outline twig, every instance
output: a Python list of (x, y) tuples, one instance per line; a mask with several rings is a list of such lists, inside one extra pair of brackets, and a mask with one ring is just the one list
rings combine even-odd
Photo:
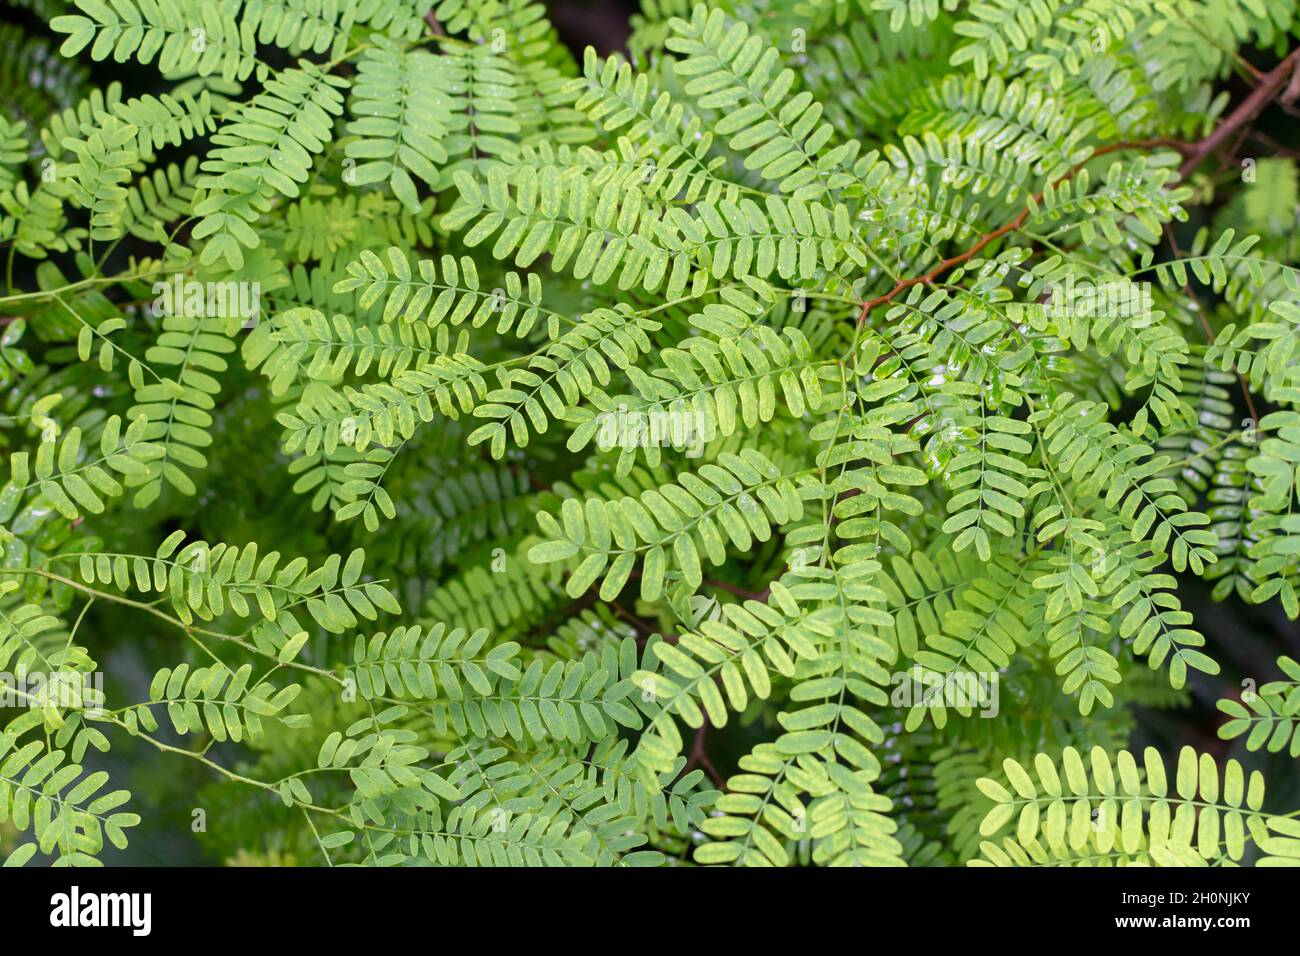
[(1273, 151), (1274, 154), (1289, 157), (1295, 159), (1300, 159), (1300, 150), (1294, 149), (1284, 145), (1265, 133), (1259, 130), (1251, 129), (1251, 136)]
[[(1215, 338), (1199, 299), (1189, 284), (1184, 284), (1183, 290), (1191, 299), (1194, 307), (1194, 311), (1207, 339), (1208, 344), (1213, 345)], [(1252, 421), (1257, 425), (1259, 421), (1259, 415), (1244, 376), (1238, 373), (1237, 377), (1243, 397)], [(1182, 254), (1169, 223), (1165, 223), (1164, 228), (1165, 235), (1175, 259), (1181, 258)]]
[(1290, 82), (1285, 90), (1280, 97), (1280, 103), (1285, 107), (1291, 107), (1300, 97), (1300, 64), (1297, 64), (1297, 68), (1293, 71)]
[(645, 638), (651, 637), (657, 632), (638, 617), (625, 609), (617, 600), (609, 602), (618, 616), (622, 618), (630, 624)]
[[(876, 306), (890, 302), (900, 293), (914, 285), (930, 283), (953, 267), (969, 261), (991, 243), (1022, 226), (1030, 214), (1031, 208), (1042, 200), (1045, 190), (1034, 195), (1032, 204), (1028, 204), (1014, 219), (995, 230), (985, 234), (972, 246), (960, 254), (945, 259), (925, 274), (907, 279), (901, 279), (887, 292), (863, 303), (857, 322), (862, 323)], [(1140, 148), (1170, 148), (1186, 153), (1193, 149), (1193, 145), (1170, 139), (1119, 142), (1098, 148), (1087, 159), (1071, 168), (1068, 172), (1052, 183), (1053, 188), (1074, 177), (1087, 162), (1098, 156), (1122, 150)]]
[[(1098, 156), (1115, 151), (1138, 148), (1171, 148), (1181, 153), (1184, 159), (1179, 171), (1183, 180), (1201, 162), (1225, 144), (1233, 134), (1249, 123), (1287, 87), (1282, 101), (1289, 102), (1288, 97), (1300, 98), (1300, 47), (1297, 47), (1272, 70), (1260, 77), (1259, 84), (1241, 104), (1204, 139), (1190, 143), (1169, 139), (1117, 142), (1097, 149), (1087, 159), (1073, 167), (1051, 186), (1056, 186), (1074, 177), (1086, 163)], [(887, 292), (863, 303), (858, 319), (860, 325), (876, 306), (892, 302), (897, 295), (914, 285), (930, 283), (954, 267), (969, 261), (992, 242), (1021, 227), (1029, 216), (1031, 207), (1042, 200), (1045, 190), (1038, 193), (1013, 220), (979, 238), (974, 245), (963, 252), (944, 260), (923, 275), (900, 280)]]
[(706, 735), (710, 725), (706, 716), (700, 727), (696, 730), (688, 760), (681, 773), (679, 779), (689, 773), (698, 766), (703, 770), (718, 788), (725, 790), (725, 780), (713, 764), (705, 748)]

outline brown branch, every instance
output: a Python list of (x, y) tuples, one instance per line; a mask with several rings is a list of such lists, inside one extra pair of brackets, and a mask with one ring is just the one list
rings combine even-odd
[(437, 36), (446, 36), (444, 28), (436, 18), (433, 12), (429, 11), (425, 15), (424, 19), (429, 26), (432, 33)]
[(1220, 153), (1220, 161), (1223, 167), (1229, 167), (1236, 164), (1236, 159), (1242, 146), (1251, 132), (1250, 126), (1244, 126), (1239, 132), (1231, 148), (1227, 153), (1226, 158)]
[[(1281, 94), (1284, 103), (1300, 97), (1300, 47), (1297, 47), (1272, 70), (1260, 76), (1259, 84), (1241, 104), (1204, 139), (1190, 143), (1165, 138), (1139, 141), (1123, 141), (1101, 147), (1053, 183), (1054, 187), (1074, 177), (1089, 160), (1104, 154), (1128, 149), (1171, 148), (1181, 153), (1184, 159), (1179, 171), (1183, 180), (1203, 160), (1217, 151), (1237, 132), (1254, 120), (1264, 108)], [(929, 284), (947, 271), (972, 259), (992, 242), (1021, 227), (1029, 216), (1031, 204), (1027, 206), (1010, 222), (980, 237), (975, 244), (963, 252), (944, 260), (923, 275), (900, 280), (887, 292), (863, 303), (858, 319), (859, 324), (865, 322), (871, 311), (877, 306), (891, 302), (903, 291), (918, 284)], [(1045, 190), (1034, 195), (1034, 205), (1042, 200)]]
[[(1197, 142), (1187, 154), (1180, 169), (1180, 175), (1184, 178), (1201, 162), (1220, 148), (1238, 129), (1254, 120), (1264, 108), (1280, 95), (1290, 80), (1300, 96), (1300, 80), (1295, 79), (1300, 73), (1300, 47), (1297, 47), (1271, 71), (1261, 77), (1259, 84), (1237, 108), (1205, 138)], [(1286, 96), (1291, 96), (1291, 90), (1287, 88)]]
[(688, 760), (678, 778), (686, 776), (697, 766), (704, 770), (709, 777), (719, 789), (726, 790), (725, 780), (713, 764), (705, 748), (706, 735), (710, 725), (706, 716), (700, 727), (696, 730)]
[(1300, 160), (1300, 149), (1294, 149), (1286, 146), (1262, 131), (1251, 129), (1251, 136), (1277, 155)]
[(636, 631), (641, 634), (643, 639), (647, 639), (658, 633), (644, 621), (640, 618), (625, 609), (617, 600), (608, 603), (614, 608), (616, 614), (633, 626)]
[(964, 252), (944, 260), (928, 272), (920, 276), (898, 281), (890, 291), (864, 303), (858, 319), (859, 324), (865, 321), (871, 310), (877, 306), (890, 302), (901, 292), (917, 284), (928, 284), (954, 266), (970, 260), (989, 244), (1011, 231), (1020, 227), (1028, 215), (1029, 210), (1027, 206), (1014, 220), (991, 232), (985, 234), (971, 247)]
[(1300, 97), (1300, 65), (1297, 66), (1292, 75), (1291, 80), (1285, 91), (1281, 95), (1279, 101), (1284, 107), (1291, 107)]
[[(887, 292), (863, 303), (857, 322), (862, 323), (876, 306), (890, 302), (900, 293), (915, 285), (929, 284), (955, 266), (968, 262), (992, 242), (1021, 227), (1030, 214), (1031, 204), (1027, 205), (1013, 220), (994, 230), (981, 236), (975, 244), (960, 254), (945, 259), (925, 274), (907, 279), (898, 280), (894, 287)], [(1066, 173), (1052, 183), (1053, 188), (1074, 177), (1088, 161), (1098, 156), (1122, 150), (1142, 148), (1171, 148), (1183, 153), (1190, 151), (1193, 147), (1180, 141), (1167, 139), (1117, 142), (1098, 148), (1084, 161), (1075, 165)], [(1046, 190), (1034, 194), (1034, 204), (1040, 203)]]
[(591, 588), (580, 597), (565, 608), (563, 612), (558, 616), (557, 620), (561, 621), (565, 621), (578, 613), (594, 604), (598, 596), (598, 590)]

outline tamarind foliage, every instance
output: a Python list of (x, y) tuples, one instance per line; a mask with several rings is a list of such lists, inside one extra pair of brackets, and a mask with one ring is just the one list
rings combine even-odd
[[(1293, 774), (1300, 749), (1300, 668), (1279, 642), (1240, 695), (1222, 656), (1250, 605), (1294, 621), (1300, 614), (1300, 273), (1295, 150), (1252, 131), (1300, 92), (1300, 12), (1286, 0), (644, 0), (623, 53), (570, 52), (534, 0), (11, 0), (18, 25), (0, 27), (0, 673), (0, 857), (7, 863), (173, 862), (160, 847), (180, 842), (206, 861), (310, 865), (1290, 865), (1300, 860), (1300, 820), (1270, 797), (1252, 753)], [(1142, 713), (1188, 707), (1195, 687), (1215, 692), (1231, 758), (1131, 740)]]

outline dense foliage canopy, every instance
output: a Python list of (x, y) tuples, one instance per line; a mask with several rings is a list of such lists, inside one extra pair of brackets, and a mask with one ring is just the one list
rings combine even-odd
[(16, 25), (0, 27), (0, 442), (0, 855), (10, 863), (157, 860), (166, 831), (218, 861), (302, 864), (1172, 865), (1298, 862), (1300, 818), (1242, 755), (1300, 756), (1300, 667), (1276, 638), (1268, 671), (1220, 687), (1222, 748), (1145, 746), (1135, 709), (1181, 709), (1235, 635), (1197, 628), (1188, 594), (1300, 615), (1300, 286), (1295, 149), (1264, 131), (1300, 108), (1300, 14), (1293, 0), (659, 0), (644, 0), (623, 55), (571, 54), (533, 0), (14, 0)]

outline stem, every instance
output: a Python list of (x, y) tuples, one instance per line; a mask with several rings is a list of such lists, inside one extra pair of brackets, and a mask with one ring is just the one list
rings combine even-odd
[[(34, 574), (65, 585), (88, 595), (117, 603), (145, 612), (182, 630), (189, 635), (203, 635), (231, 643), (259, 656), (266, 657), (270, 656), (238, 636), (189, 624), (162, 611), (152, 605), (92, 588), (76, 580), (39, 568), (8, 569), (3, 573)], [(289, 662), (276, 662), (282, 666), (303, 670), (342, 684), (343, 680), (332, 672), (295, 661)]]
[(91, 277), (55, 289), (25, 293), (21, 293), (0, 297), (0, 306), (22, 301), (39, 300), (53, 298), (57, 299), (60, 293), (65, 293), (96, 285), (113, 284), (119, 284), (151, 277), (165, 271), (160, 267), (147, 272), (105, 277)]

